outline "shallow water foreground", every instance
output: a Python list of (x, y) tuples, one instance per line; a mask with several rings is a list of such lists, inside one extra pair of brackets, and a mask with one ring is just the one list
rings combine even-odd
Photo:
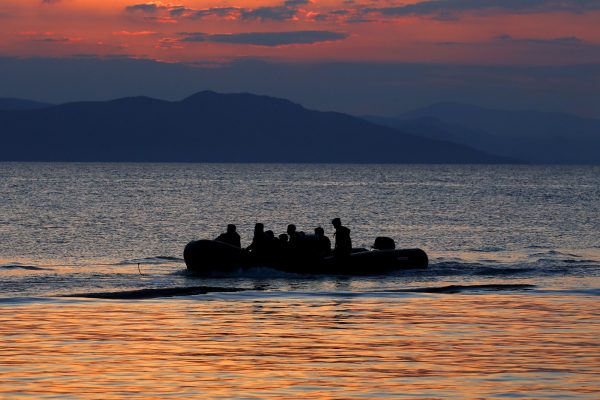
[(338, 294), (262, 292), (247, 292), (152, 300), (15, 299), (0, 303), (0, 398), (121, 398), (125, 397), (240, 398), (532, 398), (597, 398), (600, 394), (600, 315), (597, 296), (564, 292), (498, 292), (469, 294), (353, 293)]

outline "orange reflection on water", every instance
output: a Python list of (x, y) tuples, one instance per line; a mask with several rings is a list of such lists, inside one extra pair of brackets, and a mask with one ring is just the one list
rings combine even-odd
[(597, 298), (581, 296), (487, 294), (384, 297), (231, 297), (230, 301), (222, 299), (138, 301), (67, 301), (4, 305), (0, 306), (0, 399), (29, 395), (37, 398), (70, 395), (83, 398), (163, 397), (226, 398), (236, 397), (303, 398), (393, 397), (452, 398), (494, 398), (519, 393), (525, 398), (566, 397), (597, 398), (600, 373), (600, 322)]

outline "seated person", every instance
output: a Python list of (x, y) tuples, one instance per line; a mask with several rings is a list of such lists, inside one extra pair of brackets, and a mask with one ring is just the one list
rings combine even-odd
[(289, 238), (287, 234), (280, 234), (278, 237), (281, 243), (285, 245), (287, 245), (289, 244), (288, 240)]
[(330, 255), (331, 251), (331, 242), (329, 238), (324, 234), (324, 230), (321, 226), (314, 229), (316, 242), (316, 251), (320, 257), (325, 257)]
[(265, 245), (265, 256), (267, 261), (278, 261), (283, 255), (284, 250), (282, 241), (274, 235), (273, 231), (267, 230), (265, 233), (266, 238)]
[(284, 233), (285, 234), (281, 234), (278, 236), (279, 242), (280, 252), (280, 256), (286, 256), (289, 252), (291, 248), (290, 246), (289, 239), (288, 235)]
[(236, 231), (236, 226), (232, 224), (227, 225), (227, 229), (226, 233), (223, 233), (214, 240), (219, 242), (226, 243), (238, 248), (241, 248), (240, 235)]
[(274, 253), (278, 252), (281, 246), (280, 245), (280, 241), (279, 239), (275, 237), (274, 233), (272, 230), (268, 230), (265, 232), (266, 242), (265, 240), (265, 245), (268, 251)]
[(298, 247), (301, 239), (300, 233), (296, 231), (296, 226), (293, 224), (289, 224), (287, 227), (287, 234), (289, 238), (289, 243), (290, 247)]
[(257, 255), (264, 255), (266, 251), (267, 243), (267, 237), (264, 231), (264, 225), (261, 223), (255, 223), (254, 234), (252, 242), (246, 249)]

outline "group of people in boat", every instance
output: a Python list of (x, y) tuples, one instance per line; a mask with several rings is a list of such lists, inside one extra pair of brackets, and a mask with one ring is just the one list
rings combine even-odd
[[(288, 224), (287, 232), (276, 236), (272, 230), (265, 231), (263, 223), (256, 223), (252, 243), (245, 249), (258, 258), (263, 259), (287, 257), (308, 257), (321, 258), (329, 256), (344, 257), (350, 255), (352, 251), (352, 244), (350, 236), (350, 229), (342, 225), (340, 218), (334, 218), (331, 222), (335, 229), (334, 236), (334, 246), (332, 250), (330, 239), (326, 236), (323, 227), (314, 228), (314, 234), (307, 234), (298, 230), (294, 224)], [(215, 240), (242, 249), (240, 237), (234, 224), (228, 224), (226, 232), (218, 236)]]

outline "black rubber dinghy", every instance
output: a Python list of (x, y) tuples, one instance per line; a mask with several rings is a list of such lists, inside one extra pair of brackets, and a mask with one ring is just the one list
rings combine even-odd
[(363, 275), (372, 275), (401, 270), (416, 269), (425, 269), (428, 265), (428, 256), (422, 249), (403, 249), (377, 250), (357, 249), (350, 255), (343, 257), (331, 257), (320, 258), (305, 256), (301, 254), (289, 254), (284, 256), (259, 258), (244, 250), (221, 242), (210, 240), (199, 240), (188, 243), (185, 247), (183, 256), (188, 269), (197, 273), (227, 273), (259, 266), (264, 266), (282, 271), (301, 274)]

